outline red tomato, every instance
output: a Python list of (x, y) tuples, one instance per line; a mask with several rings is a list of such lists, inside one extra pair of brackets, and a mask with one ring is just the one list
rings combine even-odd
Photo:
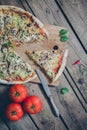
[(9, 95), (12, 101), (19, 103), (23, 101), (27, 96), (28, 94), (27, 90), (25, 86), (21, 84), (16, 84), (14, 85), (10, 88)]
[(30, 96), (25, 99), (24, 102), (23, 106), (25, 111), (29, 113), (30, 114), (35, 114), (40, 112), (42, 108), (42, 104), (41, 99), (37, 96), (33, 96), (35, 95), (31, 96)]
[(8, 119), (12, 121), (16, 121), (20, 119), (23, 115), (24, 113), (22, 108), (20, 104), (16, 103), (12, 103), (8, 105), (6, 111), (6, 115)]

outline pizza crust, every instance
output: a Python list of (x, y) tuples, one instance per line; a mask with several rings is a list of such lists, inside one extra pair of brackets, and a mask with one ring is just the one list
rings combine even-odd
[(54, 82), (59, 78), (64, 70), (64, 69), (66, 65), (67, 58), (68, 54), (68, 49), (66, 49), (64, 53), (64, 54), (63, 58), (62, 63), (58, 72), (56, 76), (53, 81)]
[(34, 16), (33, 17), (36, 22), (37, 24), (38, 22), (39, 27), (42, 28), (45, 33), (46, 33), (47, 37), (49, 36), (49, 35), (42, 22)]
[(33, 78), (30, 79), (30, 78), (24, 81), (11, 81), (13, 82), (9, 81), (3, 80), (0, 79), (0, 83), (5, 84), (11, 85), (14, 84), (23, 84), (28, 82), (36, 78), (37, 77), (36, 73), (33, 77)]

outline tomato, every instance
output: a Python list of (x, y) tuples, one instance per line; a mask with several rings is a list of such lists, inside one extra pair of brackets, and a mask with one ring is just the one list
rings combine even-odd
[(27, 96), (28, 94), (27, 89), (24, 85), (20, 84), (16, 84), (12, 86), (9, 91), (9, 95), (12, 101), (19, 103), (23, 101)]
[(6, 111), (6, 115), (8, 119), (12, 121), (16, 121), (20, 119), (23, 115), (24, 113), (22, 108), (20, 104), (16, 103), (12, 103), (8, 105)]
[(24, 100), (23, 108), (24, 106), (24, 110), (30, 114), (35, 114), (40, 112), (42, 108), (42, 104), (41, 99), (37, 96), (33, 95), (28, 97)]

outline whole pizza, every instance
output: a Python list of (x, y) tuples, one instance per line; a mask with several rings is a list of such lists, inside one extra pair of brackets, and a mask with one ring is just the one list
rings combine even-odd
[[(43, 24), (38, 19), (28, 12), (27, 12), (20, 8), (12, 6), (0, 6), (0, 82), (3, 83), (15, 84), (18, 83), (24, 83), (34, 79), (36, 76), (35, 70), (33, 69), (32, 65), (26, 62), (22, 57), (22, 56), (17, 53), (14, 49), (15, 45), (17, 47), (22, 46), (25, 44), (32, 44), (37, 42), (35, 41), (39, 41), (39, 42), (43, 40), (48, 39), (48, 33), (45, 28)], [(31, 51), (27, 49), (25, 53), (26, 54), (28, 55), (31, 60), (42, 69), (52, 82), (58, 79), (58, 78), (64, 69), (66, 61), (67, 53), (68, 53), (67, 50), (60, 50), (57, 48), (53, 50), (40, 50), (34, 51), (36, 50)]]

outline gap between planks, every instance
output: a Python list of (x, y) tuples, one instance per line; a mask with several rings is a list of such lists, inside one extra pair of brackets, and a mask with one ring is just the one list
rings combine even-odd
[(60, 9), (62, 13), (67, 21), (71, 28), (78, 40), (84, 50), (84, 51), (87, 55), (87, 48), (85, 48), (85, 47), (79, 36), (75, 30), (72, 24), (65, 13), (61, 6), (59, 1), (57, 0), (55, 0), (56, 3)]

